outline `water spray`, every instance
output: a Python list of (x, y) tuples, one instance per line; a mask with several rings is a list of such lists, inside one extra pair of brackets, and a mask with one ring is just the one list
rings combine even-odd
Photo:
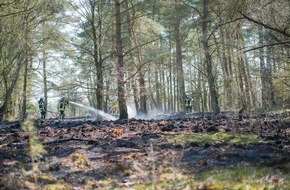
[(104, 119), (109, 120), (117, 120), (117, 118), (100, 110), (96, 109), (92, 107), (88, 106), (78, 103), (70, 101), (68, 102), (70, 103), (80, 107), (84, 108), (93, 112), (97, 115), (101, 115)]

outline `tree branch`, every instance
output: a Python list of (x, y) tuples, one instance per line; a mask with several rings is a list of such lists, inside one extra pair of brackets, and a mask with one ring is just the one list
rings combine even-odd
[(281, 42), (268, 44), (256, 47), (252, 48), (248, 50), (244, 51), (244, 53), (258, 49), (266, 47), (278, 45), (290, 43), (290, 41), (284, 41), (286, 42)]
[(287, 37), (290, 37), (290, 33), (287, 32), (287, 27), (283, 30), (281, 30), (277, 28), (272, 27), (261, 22), (252, 18), (251, 18), (244, 14), (240, 11), (238, 11), (244, 18), (248, 20), (264, 27), (271, 30), (275, 31), (284, 35)]
[(240, 18), (237, 18), (233, 20), (231, 20), (227, 22), (220, 24), (214, 28), (210, 34), (207, 39), (209, 39), (217, 29), (224, 25), (232, 23), (240, 20), (245, 19), (242, 17), (238, 17)]

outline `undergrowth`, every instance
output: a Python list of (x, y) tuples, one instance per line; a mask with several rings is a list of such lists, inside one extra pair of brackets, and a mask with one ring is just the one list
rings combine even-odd
[(30, 171), (26, 171), (25, 174), (29, 176), (32, 176), (34, 184), (32, 184), (28, 181), (26, 182), (27, 186), (35, 186), (32, 188), (36, 190), (39, 189), (38, 184), (38, 180), (40, 173), (40, 171), (38, 167), (39, 166), (38, 161), (43, 155), (46, 152), (42, 144), (39, 142), (38, 137), (36, 133), (36, 129), (32, 121), (27, 120), (22, 126), (22, 129), (27, 133), (28, 137), (28, 143), (29, 153), (31, 164), (31, 169)]

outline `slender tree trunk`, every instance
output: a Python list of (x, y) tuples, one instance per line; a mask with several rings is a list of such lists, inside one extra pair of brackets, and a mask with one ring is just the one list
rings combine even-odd
[(218, 101), (218, 96), (216, 87), (215, 80), (213, 73), (213, 67), (212, 58), (209, 50), (208, 39), (208, 34), (209, 12), (208, 8), (209, 4), (209, 0), (203, 0), (204, 5), (203, 14), (202, 26), (203, 38), (202, 40), (205, 54), (205, 59), (207, 71), (209, 85), (209, 89), (211, 102), (212, 111), (213, 110), (215, 114), (219, 114), (220, 113), (220, 109)]
[(242, 109), (243, 111), (246, 110), (247, 106), (245, 93), (243, 76), (242, 69), (242, 60), (239, 56), (238, 58), (237, 63), (237, 70), (238, 80), (240, 95), (239, 101), (241, 106), (240, 108), (240, 112)]
[[(172, 109), (173, 111), (172, 110), (173, 113), (177, 111), (176, 106), (177, 102), (176, 98), (177, 90), (176, 78), (173, 74), (172, 79), (172, 85), (173, 83), (172, 90)], [(174, 73), (175, 73), (174, 69), (173, 72)]]
[(125, 70), (124, 69), (123, 54), (123, 50), (121, 34), (121, 23), (120, 0), (115, 0), (115, 10), (116, 26), (115, 24), (116, 30), (116, 49), (118, 61), (117, 69), (118, 75), (118, 100), (120, 116), (119, 119), (128, 119), (128, 115), (126, 102), (125, 93), (125, 87), (124, 74)]
[(155, 72), (154, 70), (155, 79), (156, 95), (157, 106), (157, 110), (160, 110), (162, 106), (161, 103), (162, 103), (161, 98), (161, 90), (160, 81), (161, 80), (158, 78), (162, 76), (159, 76), (159, 71), (158, 72), (157, 65), (155, 65)]
[(133, 29), (133, 23), (131, 27), (131, 37), (133, 41), (134, 46), (136, 51), (138, 64), (138, 70), (139, 68), (138, 77), (139, 86), (140, 98), (140, 113), (143, 115), (147, 115), (147, 95), (146, 91), (144, 75), (143, 76), (142, 62), (140, 54), (140, 50), (135, 33)]
[[(138, 84), (140, 95), (140, 106), (139, 113), (146, 116), (147, 114), (147, 95), (146, 91), (145, 80), (142, 67), (143, 64), (141, 56), (141, 52), (136, 34), (135, 33), (135, 24), (134, 20), (135, 14), (135, 9), (134, 5), (130, 6), (132, 7), (130, 12), (128, 10), (128, 15), (127, 13), (129, 24), (129, 32), (132, 44), (136, 52), (137, 60), (137, 70), (139, 70), (138, 74), (138, 78), (139, 86)], [(129, 10), (129, 8), (128, 1), (125, 1), (127, 9)], [(132, 13), (132, 17), (130, 13), (131, 11)]]
[(45, 22), (43, 22), (43, 32), (42, 30), (43, 34), (43, 38), (42, 36), (43, 40), (42, 53), (43, 73), (43, 84), (44, 90), (43, 88), (44, 92), (44, 103), (47, 110), (48, 100), (48, 96), (47, 79), (47, 72), (46, 68), (47, 60), (47, 56), (45, 44), (45, 39), (44, 41), (45, 37), (44, 34), (45, 26)]
[(168, 101), (167, 92), (165, 86), (166, 86), (166, 82), (165, 80), (166, 76), (164, 75), (166, 75), (164, 69), (162, 72), (162, 86), (161, 84), (162, 88), (162, 108), (163, 112), (167, 112), (168, 111), (166, 102)]
[(137, 114), (138, 116), (140, 113), (140, 108), (139, 99), (138, 94), (139, 96), (138, 88), (136, 86), (136, 82), (134, 81), (132, 81), (133, 94), (134, 98), (134, 103), (136, 108)]
[[(27, 111), (26, 113), (27, 107), (27, 91), (28, 75), (28, 65), (27, 50), (25, 50), (26, 54), (25, 52), (24, 68), (24, 73), (23, 90), (22, 109), (21, 120), (24, 121), (27, 117)], [(27, 46), (26, 47), (27, 49)]]
[(47, 65), (46, 58), (46, 53), (44, 49), (43, 56), (44, 56), (43, 59), (43, 75), (44, 91), (44, 97), (45, 101), (44, 99), (45, 106), (47, 109), (48, 101), (48, 94), (47, 79), (47, 74), (46, 63)]
[(217, 48), (216, 47), (217, 53), (217, 55), (221, 66), (221, 70), (223, 85), (223, 89), (225, 97), (225, 98), (220, 99), (220, 104), (225, 107), (223, 108), (226, 110), (228, 110), (227, 103), (227, 90), (225, 90), (227, 85), (227, 74), (225, 65), (227, 64), (226, 61), (224, 52), (224, 43), (223, 32), (221, 32), (221, 40), (222, 46), (218, 45), (218, 40), (215, 34), (213, 35), (215, 44)]
[[(174, 81), (173, 74), (171, 73), (175, 72), (173, 70), (172, 63), (172, 59), (170, 55), (169, 65), (169, 69), (168, 67), (169, 73), (168, 79), (169, 83), (169, 87), (168, 91), (169, 93), (169, 97), (168, 106), (169, 110), (171, 113), (174, 112), (174, 100), (173, 85), (173, 79)], [(169, 42), (170, 43), (169, 48), (169, 52), (171, 52), (172, 46), (171, 48), (171, 43)]]
[(207, 82), (208, 80), (206, 76), (204, 75), (202, 75), (202, 100), (203, 98), (202, 111), (203, 113), (206, 112), (210, 111), (210, 103), (208, 98), (209, 96), (208, 88), (207, 85), (208, 87), (208, 82)]
[[(29, 65), (28, 58), (28, 34), (29, 33), (25, 32), (24, 37), (24, 68), (23, 91), (22, 107), (22, 111), (20, 117), (20, 118), (23, 122), (27, 117), (27, 95), (28, 75), (28, 63)], [(25, 25), (27, 26), (28, 19), (26, 14), (25, 21)]]
[(104, 111), (105, 113), (109, 113), (109, 100), (110, 102), (109, 92), (110, 84), (109, 86), (110, 83), (108, 78), (106, 82), (106, 88), (105, 86), (106, 90), (105, 96), (104, 107)]
[[(262, 88), (262, 108), (267, 109), (269, 105), (268, 104), (267, 97), (268, 95), (267, 90), (266, 75), (267, 75), (265, 63), (265, 48), (261, 48), (259, 49), (260, 67), (261, 78)], [(260, 26), (259, 29), (259, 44), (262, 45), (264, 44), (264, 34), (262, 26)]]
[[(152, 105), (151, 108), (154, 109), (152, 108), (157, 108), (158, 106), (158, 104), (154, 96), (155, 92), (154, 94), (155, 89), (153, 89), (153, 85), (154, 86), (152, 81), (155, 81), (150, 79), (153, 78), (154, 74), (152, 70), (152, 73), (150, 67), (148, 72), (149, 74), (149, 78), (148, 76), (149, 80), (148, 83), (150, 95), (152, 104), (150, 105)], [(151, 78), (151, 74), (153, 75)]]
[(222, 27), (221, 28), (221, 40), (223, 47), (221, 54), (222, 58), (221, 59), (223, 73), (224, 81), (224, 86), (225, 102), (225, 106), (226, 110), (232, 109), (233, 107), (232, 87), (232, 76), (230, 75), (229, 66), (229, 62), (232, 60), (227, 58), (231, 56), (226, 54), (230, 51), (229, 49), (231, 48), (228, 42), (229, 39), (226, 40), (225, 37), (225, 33)]
[[(239, 52), (238, 56), (239, 58), (240, 67), (242, 74), (242, 75), (244, 82), (244, 91), (243, 89), (244, 95), (244, 103), (243, 108), (245, 111), (249, 111), (250, 107), (251, 108), (254, 97), (254, 96), (249, 95), (252, 93), (253, 95), (251, 87), (252, 87), (249, 71), (248, 70), (249, 66), (248, 59), (246, 54), (242, 52)], [(241, 30), (240, 26), (237, 30), (237, 40), (239, 44), (239, 49), (241, 49), (246, 46), (244, 38), (241, 31)]]
[(226, 86), (228, 101), (228, 107), (233, 108), (234, 106), (233, 93), (234, 95), (233, 86), (234, 77), (233, 72), (233, 57), (232, 59), (233, 51), (233, 47), (229, 44), (231, 44), (231, 36), (229, 32), (227, 31), (225, 32), (226, 48), (225, 57), (227, 65), (226, 63), (225, 67), (227, 74), (227, 88)]
[[(276, 106), (275, 97), (274, 86), (272, 77), (272, 61), (271, 57), (273, 54), (273, 47), (269, 46), (266, 49), (267, 54), (266, 57), (266, 66), (267, 78), (268, 94), (268, 98), (269, 104), (271, 108), (275, 106)], [(271, 40), (267, 40), (269, 44), (273, 42)]]

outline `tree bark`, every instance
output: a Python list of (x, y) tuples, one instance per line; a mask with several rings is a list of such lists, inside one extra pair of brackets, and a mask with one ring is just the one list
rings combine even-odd
[(267, 53), (266, 58), (266, 68), (267, 76), (266, 74), (267, 78), (267, 85), (269, 90), (268, 91), (268, 99), (270, 107), (273, 108), (275, 105), (276, 107), (275, 96), (274, 87), (273, 83), (272, 74), (272, 67), (271, 54), (273, 49), (271, 48), (273, 47), (267, 47), (266, 50)]
[[(93, 58), (96, 71), (97, 81), (96, 95), (97, 103), (97, 108), (98, 110), (102, 110), (104, 109), (103, 100), (103, 91), (104, 87), (103, 82), (104, 84), (103, 73), (103, 69), (102, 60), (98, 57), (100, 56), (98, 52), (99, 51), (98, 42), (99, 39), (98, 38), (96, 26), (96, 17), (95, 13), (96, 7), (96, 1), (94, 0), (90, 0), (90, 5), (91, 11), (90, 9), (91, 15), (91, 20), (89, 20), (91, 27), (92, 32), (93, 48)], [(98, 27), (101, 27), (101, 18), (97, 19), (99, 20)], [(99, 117), (97, 118), (102, 119), (100, 115), (97, 116)]]
[[(48, 100), (48, 96), (47, 79), (47, 70), (46, 66), (47, 62), (47, 55), (45, 45), (45, 37), (43, 34), (43, 41), (42, 54), (43, 58), (42, 56), (43, 66), (43, 80), (44, 90), (43, 88), (44, 92), (44, 99), (45, 107), (47, 110)], [(43, 31), (42, 31), (44, 34), (45, 26), (45, 22), (43, 22)]]
[(119, 110), (120, 114), (119, 119), (128, 119), (128, 115), (126, 102), (125, 93), (125, 86), (124, 75), (125, 69), (124, 71), (123, 51), (121, 33), (121, 21), (120, 0), (115, 0), (115, 13), (116, 25), (115, 23), (116, 31), (116, 50), (118, 61), (117, 69), (118, 75), (118, 98)]
[(232, 55), (227, 55), (230, 51), (229, 49), (231, 48), (228, 42), (229, 39), (227, 37), (229, 36), (226, 36), (223, 27), (221, 27), (221, 42), (223, 47), (220, 57), (221, 55), (221, 60), (223, 75), (224, 81), (223, 79), (224, 85), (225, 102), (225, 106), (226, 110), (231, 110), (229, 109), (233, 108), (233, 98), (232, 93), (233, 95), (232, 86), (233, 76), (231, 76), (229, 68), (231, 59), (230, 56)]
[[(260, 68), (261, 79), (262, 87), (262, 107), (263, 109), (267, 109), (269, 105), (268, 104), (268, 100), (267, 96), (268, 96), (267, 90), (267, 86), (266, 77), (267, 75), (265, 63), (265, 48), (260, 48), (259, 50)], [(263, 45), (264, 43), (264, 32), (262, 26), (259, 26), (259, 32), (258, 30), (259, 36), (259, 44)]]
[[(139, 69), (138, 76), (139, 87), (140, 97), (140, 106), (139, 113), (146, 116), (147, 114), (147, 96), (145, 82), (142, 66), (143, 65), (141, 57), (141, 54), (138, 41), (134, 30), (134, 19), (135, 18), (131, 18), (131, 15), (129, 15), (129, 26), (130, 36), (133, 44), (136, 51), (137, 60), (138, 64), (138, 71)], [(132, 7), (134, 13), (134, 6), (133, 8)], [(134, 17), (135, 12), (134, 14), (133, 12), (133, 17)]]
[(184, 100), (185, 94), (184, 75), (183, 69), (182, 54), (181, 42), (180, 31), (180, 19), (181, 18), (177, 17), (176, 18), (174, 21), (174, 26), (176, 49), (176, 55), (177, 73), (177, 78), (178, 88), (177, 93), (178, 91), (177, 98), (178, 102), (177, 106), (177, 110), (180, 112), (181, 111), (185, 112), (185, 107)]
[[(20, 118), (23, 122), (27, 117), (27, 96), (28, 76), (28, 63), (29, 65), (28, 58), (28, 33), (26, 29), (24, 35), (24, 52), (23, 50), (24, 58), (24, 67), (23, 84), (23, 90), (22, 109), (20, 117)], [(28, 20), (27, 15), (25, 15), (25, 26), (27, 26)]]
[[(168, 79), (169, 83), (168, 92), (169, 92), (168, 103), (168, 108), (171, 113), (175, 111), (174, 108), (174, 98), (173, 87), (174, 89), (173, 84), (173, 71), (174, 73), (173, 69), (172, 64), (173, 66), (172, 60), (170, 57), (169, 64), (169, 69), (168, 67), (169, 73)], [(169, 52), (171, 52), (172, 48), (172, 46), (170, 42), (169, 43)]]
[[(22, 109), (21, 118), (20, 118), (23, 122), (27, 117), (27, 111), (26, 113), (27, 105), (27, 91), (28, 75), (28, 64), (27, 51), (26, 49), (24, 64), (24, 74), (23, 78), (24, 76), (23, 87), (23, 94), (22, 105)], [(27, 49), (27, 46), (26, 47)]]
[(203, 16), (202, 25), (203, 39), (202, 39), (205, 56), (205, 60), (206, 64), (207, 74), (209, 85), (209, 90), (210, 94), (211, 104), (212, 109), (215, 114), (219, 114), (220, 113), (220, 109), (218, 101), (218, 96), (216, 87), (215, 80), (213, 73), (213, 67), (212, 58), (209, 49), (208, 40), (208, 36), (209, 10), (208, 11), (209, 4), (209, 0), (203, 0)]

